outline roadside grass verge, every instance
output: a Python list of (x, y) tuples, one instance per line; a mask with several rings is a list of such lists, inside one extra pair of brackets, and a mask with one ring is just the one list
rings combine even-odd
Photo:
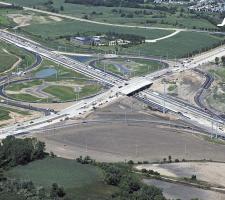
[(0, 106), (0, 110), (3, 111), (8, 111), (17, 113), (23, 115), (29, 115), (29, 112), (28, 111), (20, 110), (15, 108), (7, 107)]
[(11, 119), (10, 115), (9, 117), (10, 112), (4, 109), (1, 109), (0, 107), (0, 121), (5, 120)]
[(28, 94), (24, 93), (20, 93), (18, 94), (7, 94), (8, 96), (18, 101), (34, 102), (40, 102), (44, 100), (41, 98), (39, 98), (35, 96)]
[(41, 80), (32, 80), (34, 81), (30, 81), (19, 83), (13, 83), (7, 86), (5, 89), (11, 91), (19, 91), (23, 89), (32, 87), (37, 85), (41, 85), (43, 81)]

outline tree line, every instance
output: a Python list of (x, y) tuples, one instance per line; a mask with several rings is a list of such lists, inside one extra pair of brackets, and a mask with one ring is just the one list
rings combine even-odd
[(67, 3), (79, 4), (88, 5), (98, 6), (115, 7), (137, 7), (141, 6), (138, 4), (143, 4), (144, 2), (144, 0), (122, 0), (124, 1), (118, 0), (65, 0), (65, 3)]

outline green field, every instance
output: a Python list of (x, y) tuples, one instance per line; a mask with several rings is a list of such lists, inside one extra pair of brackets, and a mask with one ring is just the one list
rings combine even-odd
[[(49, 60), (43, 59), (42, 63), (36, 69), (32, 71), (32, 76), (36, 77), (35, 76), (36, 73), (41, 71), (42, 70), (52, 68), (56, 69), (57, 73), (57, 77), (59, 79), (64, 78), (76, 78), (81, 79), (79, 82), (83, 83), (82, 79), (88, 79), (87, 78), (87, 77), (81, 74), (76, 72), (73, 70), (67, 68), (61, 65), (59, 65)], [(47, 80), (51, 80), (55, 78), (56, 78), (56, 75), (54, 75), (45, 79)]]
[(10, 14), (19, 13), (22, 11), (15, 9), (7, 9), (3, 8), (5, 9), (0, 9), (0, 27), (4, 28), (7, 27), (12, 27), (16, 25), (13, 21), (13, 20), (8, 18), (7, 15)]
[(128, 59), (123, 59), (119, 58), (117, 59), (113, 59), (108, 63), (107, 64), (107, 60), (99, 61), (101, 62), (96, 62), (96, 66), (98, 67), (117, 74), (119, 75), (123, 75), (123, 72), (114, 65), (117, 64), (118, 64), (123, 66), (130, 70), (127, 75), (130, 77), (137, 76), (142, 76), (153, 72), (162, 68), (163, 67), (161, 63), (157, 61), (146, 60), (142, 59), (129, 59), (129, 62)]
[(125, 48), (121, 49), (122, 53), (125, 54), (132, 54), (136, 55), (140, 52), (141, 55), (149, 56), (150, 55), (156, 56), (160, 56), (172, 58), (179, 58), (187, 55), (195, 51), (198, 52), (207, 48), (207, 47), (211, 47), (216, 44), (220, 44), (220, 43), (224, 38), (214, 36), (206, 33), (186, 32), (182, 32), (170, 38), (156, 42), (157, 43), (147, 43), (131, 47), (132, 48)]
[[(88, 6), (76, 4), (64, 3), (64, 0), (53, 0), (54, 4), (52, 6), (56, 9), (60, 10), (60, 6), (64, 6), (64, 10), (59, 12), (61, 13), (77, 17), (83, 17), (86, 15), (90, 20), (94, 20), (103, 22), (136, 25), (141, 25), (145, 26), (148, 20), (147, 26), (175, 27), (181, 27), (194, 28), (192, 27), (201, 28), (216, 28), (216, 26), (209, 21), (201, 17), (195, 15), (188, 12), (186, 6), (177, 6), (177, 11), (172, 14), (165, 11), (160, 11), (152, 9), (145, 9), (129, 8), (121, 7), (123, 8), (115, 7), (106, 7), (100, 6), (96, 7), (90, 5)], [(36, 0), (9, 0), (6, 2), (15, 2), (19, 4), (31, 7), (35, 6), (40, 9), (46, 9), (46, 7), (42, 4), (47, 1), (43, 0), (38, 1)], [(132, 18), (126, 17), (121, 17), (121, 12), (113, 12), (112, 9), (120, 10), (126, 14), (132, 14), (133, 16)], [(143, 11), (145, 10), (149, 11), (147, 15), (145, 15), (142, 13), (137, 13), (137, 11)], [(214, 13), (211, 17), (218, 20), (218, 15)], [(165, 8), (170, 6), (165, 4)], [(155, 5), (153, 4), (149, 3), (149, 5)], [(184, 8), (182, 12), (181, 8)]]
[[(219, 36), (211, 35), (207, 33), (189, 32), (181, 32), (173, 37), (153, 43), (146, 43), (129, 47), (128, 48), (120, 47), (117, 49), (119, 54), (125, 54), (148, 56), (159, 56), (173, 58), (171, 59), (185, 57), (194, 52), (197, 53), (207, 50), (207, 48), (211, 48), (216, 45), (219, 45), (225, 38), (225, 37)], [(47, 42), (52, 48), (56, 49), (60, 46), (66, 47), (66, 50), (70, 52), (83, 53), (111, 53), (116, 51), (116, 47), (112, 46), (108, 47), (94, 47), (83, 45), (74, 45), (68, 41), (64, 39), (58, 39), (53, 41), (49, 40), (44, 40), (37, 37), (33, 37), (33, 39), (38, 40), (43, 43)]]
[[(33, 54), (15, 46), (4, 42), (0, 42), (0, 72), (2, 72), (10, 68), (18, 59), (17, 57), (20, 57), (22, 60), (18, 65), (13, 71), (15, 71), (18, 69), (25, 69), (25, 68), (30, 66), (31, 65), (35, 62), (35, 57)], [(4, 49), (10, 53), (10, 54), (5, 53), (3, 50)], [(16, 56), (13, 56), (14, 55)]]
[(0, 106), (0, 109), (3, 110), (4, 110), (17, 113), (23, 115), (29, 115), (29, 112), (28, 111), (20, 110), (15, 108), (9, 107), (4, 107)]
[(90, 35), (103, 34), (109, 32), (114, 32), (124, 34), (131, 34), (138, 35), (146, 37), (146, 39), (154, 39), (168, 35), (172, 33), (172, 31), (163, 30), (147, 29), (134, 28), (118, 27), (103, 25), (96, 24), (71, 20), (63, 20), (65, 21), (57, 22), (53, 22), (49, 24), (34, 24), (34, 23), (29, 26), (22, 28), (24, 31), (28, 33), (39, 37), (46, 38), (56, 38), (62, 36), (66, 36), (70, 35), (72, 36), (80, 34)]
[(21, 195), (15, 194), (11, 193), (13, 192), (7, 192), (9, 193), (3, 192), (5, 193), (0, 193), (0, 198), (3, 200), (24, 200), (25, 197)]
[(101, 170), (96, 167), (89, 165), (82, 165), (73, 160), (68, 160), (60, 158), (46, 158), (46, 159), (33, 162), (25, 166), (20, 166), (13, 168), (7, 172), (7, 176), (14, 178), (21, 179), (29, 180), (33, 181), (37, 185), (41, 185), (45, 187), (50, 188), (53, 183), (57, 183), (61, 186), (63, 186), (69, 198), (73, 199), (84, 200), (90, 199), (93, 200), (101, 200), (105, 199), (111, 195), (115, 190), (113, 187), (108, 186), (103, 183), (103, 174)]
[(37, 97), (30, 94), (22, 93), (18, 93), (20, 94), (8, 94), (8, 96), (18, 101), (34, 102), (41, 102), (44, 100), (42, 99)]
[(223, 67), (221, 68), (220, 68), (213, 70), (208, 71), (213, 75), (214, 75), (215, 72), (215, 76), (216, 74), (224, 83), (225, 81), (225, 68)]
[(0, 121), (5, 120), (11, 119), (10, 115), (9, 117), (10, 112), (4, 109), (1, 109), (0, 107)]
[(13, 83), (9, 85), (5, 88), (6, 90), (15, 91), (19, 91), (25, 88), (29, 88), (36, 85), (40, 85), (42, 84), (42, 80), (32, 80), (34, 81), (30, 81), (19, 83)]
[(96, 94), (97, 93), (101, 90), (101, 86), (98, 84), (91, 84), (93, 85), (88, 85), (82, 86), (82, 88), (80, 92), (79, 93), (74, 91), (75, 90), (71, 87), (65, 86), (59, 86), (55, 85), (49, 86), (43, 90), (45, 92), (50, 94), (54, 96), (62, 101), (67, 101), (76, 100), (76, 97), (77, 99), (79, 94), (79, 99), (82, 98), (92, 95)]
[(12, 112), (23, 115), (29, 115), (29, 112), (21, 110), (15, 109), (10, 107), (6, 107), (0, 106), (0, 121), (2, 120), (6, 120), (11, 119), (10, 114), (10, 112)]
[(19, 60), (18, 59), (16, 56), (6, 53), (3, 49), (2, 47), (1, 49), (1, 42), (0, 44), (0, 73), (2, 73), (10, 69), (13, 65), (15, 63)]

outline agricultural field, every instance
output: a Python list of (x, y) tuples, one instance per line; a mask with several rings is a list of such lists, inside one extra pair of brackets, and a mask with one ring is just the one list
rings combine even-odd
[[(87, 6), (78, 4), (64, 3), (64, 0), (54, 0), (50, 8), (57, 10), (61, 14), (65, 14), (73, 16), (82, 18), (86, 18), (102, 22), (115, 23), (135, 25), (151, 26), (166, 27), (193, 28), (216, 29), (217, 27), (209, 21), (202, 16), (196, 16), (196, 14), (188, 12), (185, 6), (177, 6), (174, 12), (164, 10), (160, 10), (154, 9), (155, 4), (147, 4), (153, 8), (151, 9), (143, 9), (119, 7), (109, 7), (99, 6), (97, 7), (90, 5)], [(49, 10), (44, 3), (48, 2), (45, 0), (38, 1), (36, 0), (27, 1), (29, 0), (9, 0), (6, 2), (15, 2), (21, 5), (31, 7), (35, 6), (37, 8), (45, 10)], [(212, 18), (215, 20), (219, 20), (219, 15), (213, 14)], [(164, 6), (169, 8), (171, 7), (165, 4)], [(63, 9), (60, 8), (63, 7)]]
[(49, 189), (53, 183), (57, 183), (58, 185), (63, 186), (68, 197), (72, 199), (76, 199), (83, 200), (87, 199), (100, 200), (105, 199), (115, 192), (115, 188), (111, 186), (105, 185), (103, 181), (103, 172), (99, 168), (89, 165), (83, 165), (78, 163), (74, 160), (70, 160), (59, 158), (46, 158), (46, 159), (35, 161), (25, 166), (20, 166), (13, 168), (7, 172), (7, 176), (13, 178), (31, 180), (36, 186), (40, 185)]

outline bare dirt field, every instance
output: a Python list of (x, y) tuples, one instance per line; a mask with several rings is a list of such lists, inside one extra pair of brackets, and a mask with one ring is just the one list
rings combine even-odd
[[(57, 155), (68, 158), (75, 158), (81, 155), (89, 155), (93, 158), (100, 161), (119, 161), (130, 160), (141, 161), (145, 160), (152, 161), (159, 161), (171, 154), (173, 158), (186, 159), (209, 159), (225, 161), (225, 146), (208, 142), (200, 137), (193, 134), (189, 131), (182, 130), (168, 126), (157, 124), (153, 121), (164, 121), (169, 118), (162, 119), (160, 116), (155, 116), (149, 111), (142, 108), (137, 101), (130, 101), (126, 99), (121, 102), (116, 103), (97, 112), (89, 116), (88, 120), (95, 120), (100, 122), (90, 122), (77, 125), (72, 125), (69, 127), (56, 130), (51, 130), (40, 133), (32, 134), (37, 137), (37, 138), (46, 142), (48, 151), (52, 151)], [(176, 120), (171, 121), (179, 124), (186, 123)], [(146, 122), (134, 122), (134, 119), (139, 120), (146, 120)], [(128, 121), (133, 118), (132, 122)]]
[(165, 78), (157, 80), (152, 86), (151, 89), (158, 92), (163, 93), (164, 91), (164, 86), (163, 79), (165, 82), (165, 86), (167, 94), (173, 95), (185, 100), (189, 101), (190, 103), (195, 104), (194, 99), (194, 97), (199, 88), (200, 88), (204, 81), (204, 77), (201, 76), (197, 73), (191, 70), (190, 70), (182, 72), (176, 73)]
[(161, 174), (166, 176), (175, 177), (189, 177), (189, 178), (194, 174), (196, 175), (198, 180), (200, 180), (205, 181), (212, 184), (221, 186), (225, 187), (225, 173), (224, 175), (225, 167), (225, 163), (209, 162), (184, 162), (182, 163), (159, 164), (138, 165), (136, 169), (140, 169), (144, 168), (149, 170), (151, 169), (157, 171)]

